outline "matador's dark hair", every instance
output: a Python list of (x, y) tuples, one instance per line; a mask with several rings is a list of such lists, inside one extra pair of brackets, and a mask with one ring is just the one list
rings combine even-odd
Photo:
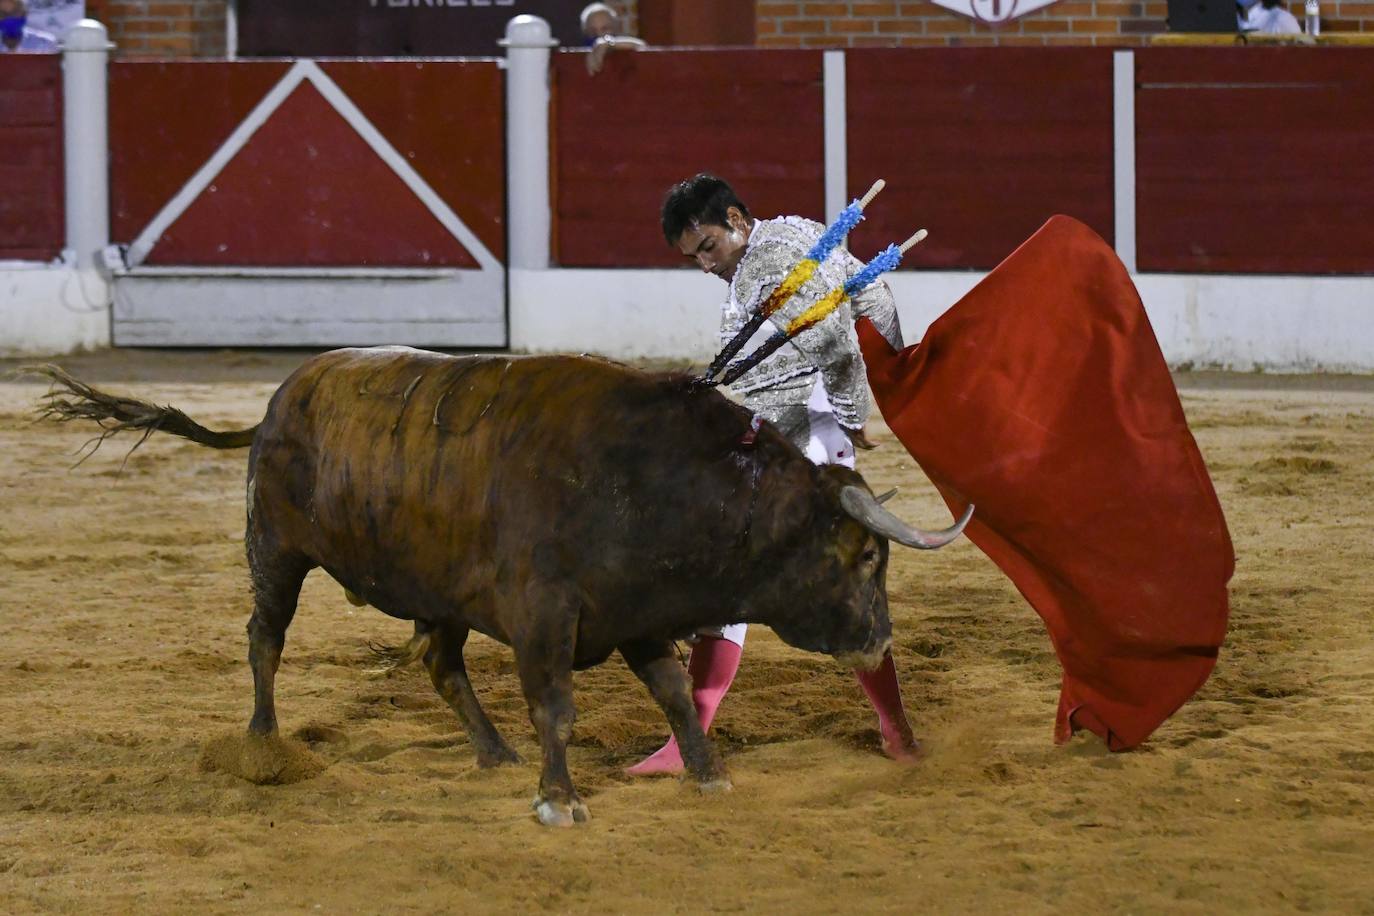
[(746, 219), (752, 219), (749, 210), (726, 181), (709, 173), (700, 173), (671, 187), (663, 202), (661, 217), (663, 233), (669, 245), (675, 245), (685, 229), (693, 223), (729, 227), (727, 212), (730, 206), (737, 207)]

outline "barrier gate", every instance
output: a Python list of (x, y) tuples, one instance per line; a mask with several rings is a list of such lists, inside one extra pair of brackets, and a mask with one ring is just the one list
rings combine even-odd
[(340, 345), (388, 342), (435, 346), (506, 346), (503, 77), (496, 60), (300, 60), (290, 61), (113, 61), (110, 70), (111, 235), (124, 251), (114, 282), (113, 340), (116, 345)]

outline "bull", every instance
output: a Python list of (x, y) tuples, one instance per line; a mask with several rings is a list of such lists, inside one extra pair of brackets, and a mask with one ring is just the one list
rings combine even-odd
[(309, 359), (276, 390), (259, 425), (239, 431), (212, 432), (175, 409), (102, 393), (49, 366), (42, 370), (56, 382), (44, 408), (50, 417), (99, 420), (106, 436), (124, 429), (161, 430), (219, 450), (248, 446), (246, 550), (255, 603), (247, 629), (255, 696), (250, 735), (275, 734), (274, 680), (304, 577), (318, 566), (343, 585), (351, 599), (415, 624), (415, 636), (393, 654), (397, 662), (422, 659), (435, 688), (465, 726), (481, 767), (520, 760), (481, 708), (464, 669), (463, 648), (472, 629), (511, 646), (543, 761), (534, 810), (546, 825), (569, 825), (589, 817), (566, 768), (566, 749), (575, 719), (571, 674), (620, 654), (663, 711), (680, 745), (688, 775), (704, 789), (729, 788), (727, 768), (697, 721), (688, 679), (671, 642), (700, 627), (735, 622), (765, 623), (790, 645), (872, 668), (892, 642), (885, 583), (890, 540), (920, 548), (938, 547), (958, 536), (971, 511), (945, 531), (929, 533), (908, 526), (882, 507), (859, 474), (841, 466), (814, 466), (786, 437), (716, 391), (697, 388), (683, 375), (651, 374), (590, 357), (451, 356), (399, 347), (335, 350)]

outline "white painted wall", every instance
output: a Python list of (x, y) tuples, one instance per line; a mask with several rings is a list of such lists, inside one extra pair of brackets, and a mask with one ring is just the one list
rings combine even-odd
[[(1145, 274), (1134, 277), (1165, 356), (1171, 365), (1240, 370), (1374, 372), (1374, 278)], [(511, 270), (510, 348), (525, 352), (593, 352), (616, 359), (661, 358), (708, 362), (718, 348), (717, 325), (725, 286), (719, 279), (691, 270), (550, 270)], [(919, 340), (931, 322), (968, 292), (984, 275), (978, 272), (900, 272), (889, 275), (907, 341)]]
[(97, 277), (90, 283), (91, 272), (78, 270), (65, 264), (45, 264), (38, 262), (0, 262), (0, 355), (49, 355), (108, 346), (110, 342), (108, 287)]
[(1174, 366), (1188, 363), (1198, 367), (1287, 372), (1320, 371), (1374, 373), (1374, 277), (1258, 276), (1225, 276), (1147, 273), (1135, 279), (1167, 360)]
[(726, 288), (720, 279), (692, 270), (511, 269), (509, 290), (510, 348), (525, 352), (589, 352), (617, 359), (658, 358), (709, 361), (718, 348), (719, 304)]
[(114, 278), (113, 343), (119, 346), (324, 346), (391, 344), (437, 347), (503, 347), (507, 344), (504, 308), (504, 278), (501, 270), (442, 269), (178, 268), (157, 267), (119, 272)]

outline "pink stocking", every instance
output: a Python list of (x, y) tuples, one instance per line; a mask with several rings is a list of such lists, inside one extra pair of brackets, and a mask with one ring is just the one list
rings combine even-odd
[(888, 652), (877, 669), (870, 671), (856, 671), (857, 677), (860, 684), (878, 715), (883, 750), (889, 757), (902, 762), (914, 761), (919, 750), (919, 743), (915, 740), (904, 710), (892, 654)]
[[(702, 635), (693, 647), (688, 664), (688, 671), (693, 685), (692, 696), (703, 731), (708, 731), (717, 710), (732, 683), (742, 655), (742, 647), (727, 639)], [(638, 776), (682, 773), (684, 766), (676, 739), (671, 736), (665, 745), (646, 759), (626, 770), (628, 774)]]

